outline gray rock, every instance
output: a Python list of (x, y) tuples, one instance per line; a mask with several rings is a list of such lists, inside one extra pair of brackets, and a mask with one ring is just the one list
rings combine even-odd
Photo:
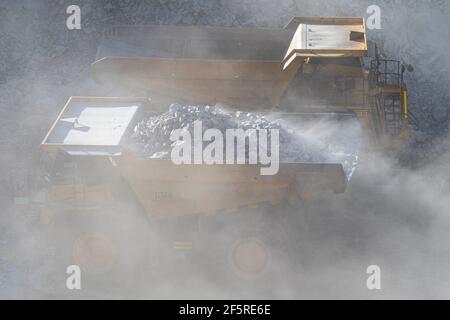
[[(200, 120), (202, 124), (203, 133), (208, 129), (214, 128), (220, 130), (225, 138), (226, 129), (259, 129), (268, 130), (268, 147), (270, 151), (271, 129), (279, 129), (279, 157), (281, 163), (342, 163), (349, 178), (357, 164), (357, 151), (360, 141), (353, 138), (344, 137), (343, 141), (338, 141), (343, 135), (336, 138), (332, 134), (315, 139), (311, 139), (306, 132), (302, 132), (297, 129), (290, 128), (288, 124), (281, 121), (270, 121), (260, 114), (251, 112), (228, 112), (216, 107), (208, 106), (195, 106), (172, 104), (166, 112), (156, 116), (145, 117), (138, 122), (129, 142), (130, 146), (139, 155), (147, 158), (170, 159), (172, 148), (176, 145), (170, 139), (171, 133), (177, 129), (185, 129), (194, 137), (194, 122)], [(248, 163), (248, 141), (246, 141), (246, 158)], [(226, 158), (225, 142), (224, 144), (223, 157)], [(202, 148), (206, 147), (209, 142), (203, 142)], [(194, 142), (192, 138), (192, 147)]]

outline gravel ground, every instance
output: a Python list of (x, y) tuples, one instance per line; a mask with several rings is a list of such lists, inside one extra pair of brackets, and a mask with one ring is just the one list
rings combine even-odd
[[(26, 196), (32, 187), (40, 157), (37, 147), (65, 101), (72, 95), (108, 95), (112, 92), (95, 92), (89, 76), (89, 65), (94, 59), (97, 44), (103, 32), (112, 25), (123, 24), (143, 25), (148, 24), (234, 26), (282, 27), (292, 16), (329, 15), (363, 15), (369, 5), (378, 4), (382, 11), (382, 29), (369, 31), (368, 36), (382, 45), (388, 57), (399, 58), (415, 67), (415, 71), (407, 76), (412, 110), (420, 120), (420, 127), (413, 140), (402, 153), (403, 162), (411, 166), (412, 160), (420, 170), (432, 161), (439, 168), (445, 165), (446, 153), (450, 148), (447, 135), (450, 94), (449, 76), (450, 60), (447, 55), (450, 50), (450, 30), (448, 20), (450, 13), (450, 2), (446, 0), (378, 0), (317, 0), (313, 1), (299, 0), (200, 0), (192, 1), (156, 0), (144, 1), (78, 0), (82, 13), (82, 31), (67, 31), (65, 24), (67, 6), (74, 3), (64, 0), (0, 0), (0, 145), (0, 197), (3, 210), (0, 219), (0, 297), (25, 297), (23, 283), (29, 283), (31, 275), (40, 270), (45, 274), (49, 269), (44, 262), (51, 253), (32, 241), (35, 230), (30, 222), (18, 218), (12, 209), (12, 197)], [(401, 182), (378, 189), (369, 188), (362, 177), (352, 189), (354, 193), (346, 196), (344, 203), (355, 201), (355, 206), (362, 208), (366, 203), (355, 196), (366, 187), (373, 197), (383, 202), (385, 198), (375, 196), (395, 186), (403, 186)], [(380, 206), (388, 211), (396, 208), (397, 202), (384, 201), (392, 207)], [(448, 168), (444, 166), (443, 172), (432, 177), (448, 176)], [(416, 173), (398, 181), (409, 182)], [(412, 294), (424, 289), (413, 285)], [(430, 239), (446, 242), (434, 234)], [(437, 290), (429, 289), (425, 293), (436, 294)], [(418, 190), (429, 197), (426, 188)], [(31, 252), (38, 256), (24, 259)], [(433, 206), (440, 215), (445, 211)], [(409, 198), (413, 198), (417, 195), (412, 190)], [(417, 262), (422, 256), (416, 254)], [(444, 290), (439, 294), (449, 294)], [(417, 175), (422, 177), (422, 170)], [(319, 292), (326, 293), (325, 288)]]

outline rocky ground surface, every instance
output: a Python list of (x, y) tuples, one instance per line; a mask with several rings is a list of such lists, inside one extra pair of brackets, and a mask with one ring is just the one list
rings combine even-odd
[[(14, 197), (26, 196), (33, 185), (40, 158), (38, 146), (65, 101), (72, 95), (102, 95), (94, 90), (88, 67), (95, 57), (96, 46), (104, 31), (113, 25), (128, 24), (138, 25), (151, 24), (192, 25), (282, 27), (293, 15), (308, 16), (320, 15), (341, 16), (364, 15), (369, 5), (376, 4), (381, 7), (382, 30), (369, 30), (368, 37), (381, 45), (389, 58), (399, 59), (414, 66), (415, 72), (407, 74), (406, 82), (409, 88), (412, 111), (419, 120), (413, 141), (402, 152), (403, 163), (420, 170), (433, 161), (439, 161), (438, 167), (445, 165), (446, 153), (450, 148), (449, 139), (447, 135), (450, 94), (450, 60), (447, 55), (450, 50), (450, 30), (448, 22), (450, 3), (446, 0), (406, 0), (402, 1), (380, 0), (320, 0), (316, 1), (292, 0), (273, 1), (269, 0), (153, 0), (146, 1), (78, 0), (82, 15), (82, 30), (69, 31), (66, 27), (66, 8), (74, 1), (58, 0), (1, 0), (0, 5), (0, 122), (0, 199), (2, 206), (0, 221), (0, 297), (23, 297), (30, 293), (25, 289), (30, 282), (38, 283), (43, 278), (38, 275), (50, 273), (51, 249), (37, 240), (40, 230), (34, 228), (34, 216), (18, 217), (12, 209)], [(357, 201), (360, 197), (350, 195), (343, 202), (359, 208), (366, 207)], [(420, 192), (427, 195), (426, 205), (431, 197), (422, 183), (420, 188), (411, 190), (410, 199)], [(373, 197), (390, 194), (392, 185), (381, 190), (368, 190)], [(275, 296), (288, 297), (296, 291), (291, 287), (282, 292), (276, 292)], [(423, 284), (427, 289), (417, 285), (409, 288), (432, 294), (437, 293)], [(405, 225), (402, 217), (390, 218), (398, 226)], [(327, 287), (323, 282), (317, 290), (326, 295)], [(346, 283), (335, 283), (336, 288), (344, 290)], [(436, 176), (448, 176), (448, 167), (442, 172)], [(342, 278), (352, 272), (343, 268)], [(442, 244), (442, 239), (433, 234), (432, 238)], [(399, 179), (397, 186), (402, 186), (405, 180)], [(209, 289), (214, 293), (214, 285), (208, 283)], [(439, 185), (439, 193), (447, 187)], [(423, 256), (419, 254), (414, 257), (419, 261)], [(111, 91), (104, 95), (115, 95)], [(377, 241), (375, 234), (369, 233)], [(424, 226), (419, 223), (418, 229)]]

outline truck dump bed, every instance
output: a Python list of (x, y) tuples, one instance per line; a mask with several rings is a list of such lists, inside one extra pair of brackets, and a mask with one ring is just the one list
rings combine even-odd
[[(96, 80), (117, 87), (143, 88), (149, 97), (163, 95), (170, 98), (171, 102), (186, 102), (201, 105), (221, 104), (240, 110), (268, 111), (277, 106), (289, 83), (302, 65), (309, 62), (309, 58), (322, 58), (361, 57), (367, 53), (364, 18), (295, 18), (283, 29), (144, 26), (146, 27), (119, 27), (112, 30), (99, 47), (96, 60), (91, 67)], [(266, 202), (278, 202), (294, 196), (326, 191), (343, 192), (356, 165), (362, 134), (358, 121), (353, 114), (267, 114), (299, 127), (303, 135), (324, 152), (320, 161), (313, 158), (303, 163), (280, 163), (278, 175), (260, 176), (260, 165), (239, 164), (235, 165), (175, 165), (172, 161), (144, 158), (127, 149), (125, 142), (136, 115), (146, 103), (143, 99), (127, 98), (93, 98), (71, 97), (43, 142), (42, 147), (48, 150), (61, 150), (74, 156), (111, 157), (119, 170), (149, 214), (163, 216), (203, 213)]]
[[(42, 149), (49, 151), (63, 151), (74, 157), (111, 157), (118, 170), (127, 182), (149, 215), (161, 217), (169, 217), (197, 213), (209, 213), (213, 211), (263, 203), (276, 203), (294, 196), (301, 196), (309, 193), (330, 191), (341, 192), (345, 190), (349, 175), (348, 168), (344, 171), (345, 162), (348, 158), (331, 157), (324, 163), (280, 163), (279, 173), (273, 176), (260, 176), (260, 165), (239, 164), (233, 165), (175, 165), (171, 160), (164, 160), (143, 158), (130, 151), (126, 145), (127, 136), (139, 116), (139, 109), (145, 107), (146, 99), (134, 98), (98, 98), (72, 97), (67, 103), (42, 143)], [(320, 115), (284, 114), (274, 114), (270, 116), (296, 123), (316, 123), (313, 118)], [(351, 134), (337, 127), (335, 131), (327, 134), (334, 136), (336, 141), (348, 141)], [(359, 147), (354, 143), (354, 149), (345, 149), (350, 153), (354, 152), (356, 157)], [(300, 119), (310, 117), (306, 122)], [(355, 123), (356, 119), (350, 119), (351, 123)]]
[(249, 28), (177, 27), (159, 26), (131, 27), (118, 27), (112, 30), (111, 34), (104, 38), (98, 50), (96, 60), (92, 66), (94, 76), (97, 81), (111, 83), (119, 87), (141, 87), (153, 94), (169, 96), (189, 103), (214, 105), (220, 103), (243, 109), (270, 109), (278, 105), (289, 83), (296, 74), (299, 67), (309, 57), (327, 57), (364, 56), (367, 51), (365, 36), (364, 22), (363, 18), (299, 18), (293, 20), (285, 29)]

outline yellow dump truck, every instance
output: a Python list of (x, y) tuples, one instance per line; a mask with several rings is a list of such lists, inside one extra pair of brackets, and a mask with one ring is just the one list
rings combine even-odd
[(110, 190), (112, 173), (108, 173), (106, 181), (94, 178), (95, 174), (89, 161), (101, 161), (101, 167), (117, 174), (120, 183), (130, 190), (134, 198), (151, 218), (166, 219), (177, 217), (206, 215), (216, 212), (267, 203), (273, 204), (300, 201), (315, 193), (331, 191), (344, 193), (349, 177), (341, 163), (281, 163), (279, 173), (273, 176), (260, 176), (258, 165), (175, 165), (169, 160), (141, 158), (123, 143), (142, 112), (157, 114), (163, 110), (162, 101), (217, 105), (233, 110), (261, 112), (269, 117), (286, 119), (290, 124), (307, 126), (327, 119), (336, 126), (333, 134), (345, 141), (348, 121), (357, 122), (361, 129), (350, 132), (361, 136), (363, 148), (370, 149), (396, 148), (409, 137), (407, 91), (402, 74), (409, 68), (398, 61), (383, 59), (378, 51), (369, 59), (364, 19), (357, 17), (295, 17), (282, 29), (155, 26), (123, 26), (111, 29), (99, 45), (96, 59), (92, 65), (92, 75), (98, 85), (132, 92), (138, 88), (147, 97), (71, 97), (42, 142), (42, 149), (53, 154), (63, 154), (65, 164), (60, 172), (68, 171), (75, 165), (77, 173), (82, 166), (88, 169), (84, 177), (78, 173), (71, 176), (62, 173), (53, 180), (48, 190), (48, 198), (54, 203), (62, 203), (79, 208), (90, 208), (110, 203), (115, 199)]

